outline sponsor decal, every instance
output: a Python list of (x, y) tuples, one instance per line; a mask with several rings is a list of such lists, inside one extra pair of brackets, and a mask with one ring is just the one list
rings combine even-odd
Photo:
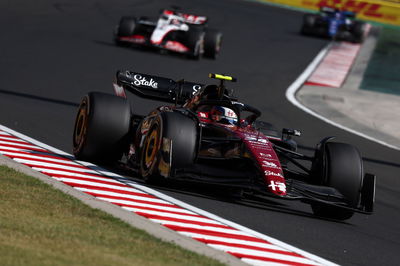
[(263, 157), (270, 158), (272, 158), (272, 155), (270, 154), (268, 154), (260, 152), (259, 155)]
[(268, 186), (268, 187), (272, 189), (271, 190), (275, 191), (286, 192), (286, 187), (285, 183), (277, 181), (273, 181), (273, 179)]
[(207, 20), (206, 17), (202, 16), (197, 16), (189, 14), (181, 14), (181, 15), (185, 20), (185, 22), (193, 24), (202, 24)]
[(164, 47), (165, 48), (173, 51), (180, 52), (186, 52), (190, 50), (187, 47), (180, 43), (175, 41), (167, 41)]
[(262, 143), (266, 144), (268, 142), (267, 139), (264, 139), (253, 136), (248, 136), (244, 138), (246, 139), (245, 140), (255, 144), (258, 143)]
[(283, 175), (281, 173), (277, 173), (269, 170), (265, 170), (264, 173), (266, 175), (270, 176), (274, 176), (283, 178)]
[(273, 162), (265, 161), (266, 160), (262, 161), (262, 167), (268, 167), (278, 169), (280, 169), (278, 165)]
[(366, 16), (380, 18), (384, 16), (384, 14), (380, 12), (381, 5), (379, 4), (353, 0), (320, 0), (317, 4), (318, 7), (327, 7), (338, 8), (344, 10), (352, 11), (357, 13), (361, 13), (365, 15)]
[(207, 118), (208, 117), (206, 113), (204, 112), (198, 112), (199, 117), (203, 118)]
[(232, 101), (232, 104), (244, 106), (244, 104), (240, 102), (234, 101)]
[(193, 85), (192, 89), (193, 89), (192, 95), (194, 95), (201, 89), (201, 85)]
[(399, 1), (397, 0), (380, 1), (376, 0), (264, 0), (264, 1), (296, 7), (309, 9), (317, 11), (320, 7), (324, 6), (344, 10), (352, 11), (356, 13), (358, 18), (365, 20), (370, 20), (393, 25), (400, 25), (400, 10)]
[(137, 86), (145, 86), (155, 88), (155, 89), (158, 88), (158, 83), (156, 82), (151, 78), (148, 80), (144, 77), (138, 74), (137, 74), (135, 75), (134, 76), (134, 81), (133, 83)]

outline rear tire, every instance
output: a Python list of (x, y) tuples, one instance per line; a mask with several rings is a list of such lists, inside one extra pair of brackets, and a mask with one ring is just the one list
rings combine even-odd
[(74, 129), (73, 138), (73, 153), (77, 159), (96, 162), (114, 162), (120, 159), (123, 153), (128, 146), (128, 135), (130, 127), (130, 121), (131, 115), (130, 106), (126, 99), (114, 95), (97, 92), (91, 92), (84, 97), (79, 107)]
[(196, 60), (200, 59), (204, 52), (204, 32), (199, 30), (192, 30), (187, 33), (187, 40), (188, 46), (190, 50), (189, 58)]
[(222, 33), (216, 30), (207, 30), (205, 34), (204, 41), (204, 56), (214, 59), (216, 59), (220, 51), (222, 42)]
[(354, 24), (352, 31), (353, 38), (353, 42), (358, 43), (359, 43), (363, 42), (365, 33), (365, 23), (360, 21), (356, 21)]
[(153, 122), (145, 138), (141, 152), (140, 171), (142, 176), (146, 182), (153, 183), (158, 182), (161, 180), (158, 168), (162, 154), (161, 153), (161, 147), (163, 144), (163, 139), (171, 140), (172, 146), (170, 160), (171, 158), (171, 168), (169, 177), (173, 177), (175, 173), (175, 170), (187, 167), (193, 164), (197, 153), (198, 129), (194, 120), (179, 113), (175, 112), (163, 112)]
[[(339, 191), (345, 198), (347, 205), (352, 208), (357, 208), (360, 202), (361, 195), (361, 191), (363, 184), (363, 166), (361, 157), (357, 149), (349, 144), (327, 142), (325, 149), (325, 168), (321, 174), (323, 178), (322, 185), (333, 187)], [(355, 211), (343, 209), (335, 206), (320, 204), (322, 203), (315, 203), (311, 204), (314, 214), (318, 216), (340, 220), (346, 220), (353, 216), (354, 212)]]

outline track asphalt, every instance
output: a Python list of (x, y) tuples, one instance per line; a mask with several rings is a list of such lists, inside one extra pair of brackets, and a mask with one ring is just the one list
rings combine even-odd
[[(194, 0), (190, 1), (176, 0), (170, 2), (191, 11), (210, 16), (210, 26), (221, 29), (224, 34), (222, 53), (216, 61), (204, 59), (197, 62), (178, 56), (117, 47), (112, 43), (112, 33), (114, 26), (122, 15), (156, 15), (159, 9), (168, 5), (163, 1), (122, 0), (108, 1), (104, 0), (30, 1), (15, 0), (11, 1), (0, 1), (0, 24), (5, 26), (0, 36), (0, 124), (8, 127), (54, 147), (70, 153), (73, 124), (77, 107), (83, 95), (89, 91), (113, 92), (111, 82), (116, 69), (129, 69), (177, 79), (183, 78), (200, 82), (209, 82), (206, 75), (211, 72), (230, 74), (238, 78), (238, 82), (230, 85), (241, 100), (257, 107), (263, 112), (262, 119), (271, 122), (279, 128), (285, 127), (299, 129), (304, 133), (298, 140), (301, 151), (310, 154), (318, 141), (327, 136), (336, 136), (339, 141), (351, 143), (359, 148), (363, 158), (366, 171), (376, 174), (378, 178), (376, 212), (370, 216), (356, 214), (351, 220), (343, 223), (318, 219), (312, 215), (310, 207), (302, 203), (272, 200), (268, 199), (262, 205), (255, 202), (230, 202), (206, 190), (197, 191), (192, 188), (153, 187), (161, 192), (227, 219), (283, 241), (334, 262), (345, 265), (398, 265), (400, 245), (400, 182), (398, 175), (400, 167), (400, 152), (339, 129), (303, 112), (286, 100), (285, 91), (327, 43), (326, 40), (305, 37), (298, 34), (303, 13), (240, 0)], [(159, 103), (132, 98), (133, 108), (137, 113), (145, 113)]]

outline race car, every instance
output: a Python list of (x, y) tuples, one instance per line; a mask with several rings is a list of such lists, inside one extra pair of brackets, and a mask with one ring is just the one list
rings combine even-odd
[[(298, 200), (311, 204), (313, 212), (317, 216), (340, 220), (349, 219), (356, 212), (367, 214), (372, 214), (375, 195), (375, 174), (364, 174), (362, 159), (357, 149), (352, 145), (332, 141), (334, 137), (327, 137), (317, 144), (313, 156), (298, 153), (294, 136), (300, 136), (299, 130), (283, 129), (280, 133), (272, 124), (258, 119), (262, 114), (258, 109), (239, 101), (225, 85), (226, 81), (235, 82), (235, 78), (226, 75), (210, 74), (210, 78), (219, 79), (219, 84), (204, 84), (149, 75), (127, 70), (117, 72), (114, 84), (115, 95), (98, 92), (89, 92), (83, 99), (78, 109), (73, 136), (73, 153), (77, 159), (106, 164), (116, 165), (141, 178), (146, 182), (163, 184), (172, 181), (185, 182), (227, 188), (223, 191), (231, 191), (235, 198), (273, 197), (281, 199)], [(162, 101), (166, 103), (143, 116), (132, 112), (127, 97), (126, 91), (140, 97)]]
[(342, 10), (326, 7), (321, 7), (319, 14), (305, 14), (303, 18), (303, 23), (301, 29), (301, 33), (305, 35), (312, 35), (330, 38), (334, 40), (341, 40), (359, 43), (363, 41), (366, 29), (366, 23), (355, 19), (356, 15), (354, 12), (346, 11), (340, 11)]
[(114, 41), (119, 45), (133, 44), (131, 45), (143, 46), (185, 54), (194, 59), (198, 59), (202, 56), (208, 57), (214, 59), (218, 56), (221, 48), (222, 38), (222, 33), (217, 30), (208, 28), (208, 17), (179, 12), (177, 8), (172, 9), (165, 9), (161, 11), (157, 21), (152, 21), (145, 17), (138, 18), (132, 17), (122, 17), (114, 33)]

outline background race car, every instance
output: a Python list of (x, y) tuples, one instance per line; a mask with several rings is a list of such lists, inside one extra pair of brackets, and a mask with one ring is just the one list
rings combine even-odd
[[(342, 220), (350, 218), (356, 212), (368, 214), (372, 213), (375, 193), (375, 176), (371, 174), (364, 174), (362, 159), (357, 149), (351, 145), (332, 141), (332, 137), (324, 138), (315, 148), (314, 157), (298, 153), (293, 136), (300, 136), (299, 130), (283, 129), (281, 134), (269, 123), (257, 120), (262, 115), (259, 110), (246, 104), (239, 102), (225, 86), (224, 81), (236, 81), (232, 77), (215, 74), (209, 76), (220, 80), (220, 85), (203, 85), (195, 82), (177, 81), (166, 78), (129, 71), (118, 71), (114, 88), (117, 95), (93, 92), (84, 97), (80, 105), (75, 124), (73, 143), (74, 154), (78, 159), (113, 164), (140, 176), (147, 182), (166, 182), (173, 180), (206, 184), (216, 187), (222, 187), (224, 191), (231, 191), (237, 197), (261, 197), (270, 196), (282, 199), (303, 201), (311, 204), (313, 211), (316, 215)], [(140, 97), (161, 100), (171, 104), (161, 106), (144, 116), (133, 113), (124, 91), (129, 91)]]
[(301, 33), (305, 35), (312, 35), (331, 38), (335, 40), (342, 40), (354, 42), (359, 43), (363, 41), (366, 29), (366, 23), (359, 21), (355, 19), (356, 15), (354, 12), (344, 11), (336, 9), (326, 7), (322, 7), (319, 14), (305, 14), (303, 18), (303, 23), (301, 29)]
[(185, 54), (192, 58), (197, 59), (204, 55), (204, 56), (215, 59), (220, 52), (222, 39), (222, 33), (217, 30), (208, 28), (207, 24), (208, 18), (204, 16), (199, 16), (191, 14), (182, 13), (176, 9), (166, 9), (161, 11), (157, 21), (152, 21), (145, 17), (138, 18), (125, 16), (121, 18), (120, 22), (115, 31), (114, 38), (116, 44), (121, 45), (131, 44), (156, 48)]

